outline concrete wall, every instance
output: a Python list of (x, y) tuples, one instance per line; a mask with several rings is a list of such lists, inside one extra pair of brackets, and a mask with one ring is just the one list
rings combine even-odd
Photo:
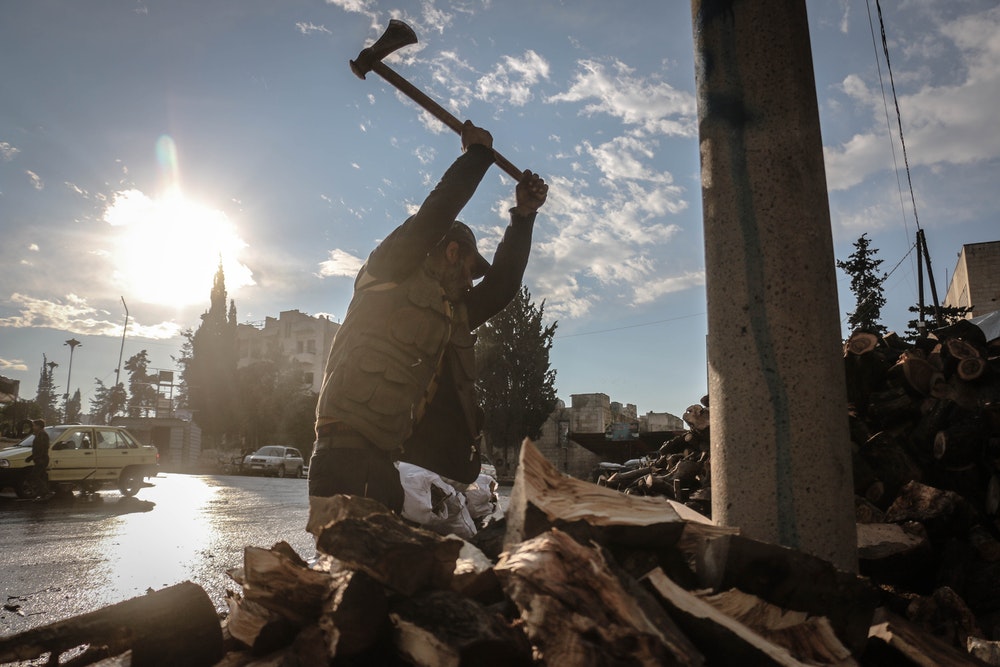
[(568, 434), (576, 408), (569, 408), (562, 407), (553, 412), (542, 428), (542, 435), (535, 445), (544, 456), (563, 474), (582, 479), (590, 479), (592, 472), (599, 462), (599, 457), (568, 438)]
[(942, 305), (956, 307), (967, 307), (971, 305), (974, 309), (968, 317), (973, 317), (995, 311), (1000, 309), (1000, 241), (964, 245), (961, 252), (945, 298)]

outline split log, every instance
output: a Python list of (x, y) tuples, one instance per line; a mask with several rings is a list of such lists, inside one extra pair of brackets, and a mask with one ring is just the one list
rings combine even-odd
[(529, 638), (540, 649), (546, 664), (584, 666), (629, 664), (653, 667), (663, 665), (701, 665), (705, 662), (700, 652), (657, 605), (642, 605), (622, 584), (598, 549), (585, 547), (557, 529), (523, 542), (502, 556), (496, 568), (504, 589), (517, 606)]
[(314, 570), (285, 542), (280, 542), (270, 549), (248, 546), (244, 548), (244, 566), (240, 580), (244, 597), (277, 613), (295, 624), (302, 626), (312, 621), (317, 617), (330, 590), (330, 575), (325, 572)]
[(355, 656), (368, 650), (387, 635), (388, 625), (388, 604), (384, 588), (364, 572), (343, 569), (331, 574), (331, 593), (325, 601), (318, 620), (328, 657)]
[(230, 591), (227, 593), (226, 602), (229, 608), (229, 613), (224, 623), (225, 630), (231, 637), (247, 647), (253, 657), (263, 655), (288, 645), (296, 635), (300, 628), (283, 616), (255, 602)]
[(737, 535), (724, 535), (707, 540), (701, 553), (696, 555), (696, 572), (703, 586), (717, 592), (735, 588), (759, 597), (784, 609), (800, 611), (828, 618), (840, 640), (854, 652), (859, 653), (864, 646), (871, 617), (878, 603), (878, 593), (870, 582), (851, 573), (839, 570), (826, 560), (794, 549), (758, 541)]
[[(393, 514), (377, 512), (360, 518), (354, 517), (333, 521), (320, 530), (316, 544), (317, 550), (333, 557), (349, 568), (363, 571), (385, 586), (404, 595), (411, 595), (425, 588), (449, 588), (463, 541), (454, 537), (444, 537), (430, 531), (408, 525)], [(344, 496), (350, 503), (357, 499)]]
[(755, 596), (732, 589), (721, 593), (699, 596), (721, 612), (747, 626), (766, 639), (786, 649), (797, 659), (812, 665), (857, 666), (856, 662), (849, 651), (836, 636), (828, 620), (822, 616), (815, 616), (802, 612), (786, 610), (766, 602)]
[(756, 665), (801, 666), (805, 664), (791, 655), (788, 650), (766, 639), (743, 624), (723, 613), (707, 602), (676, 584), (660, 570), (653, 570), (643, 580), (659, 598), (686, 635), (692, 639), (703, 652), (709, 664), (728, 665)]
[(873, 659), (872, 664), (911, 664), (923, 667), (982, 667), (982, 663), (975, 658), (954, 648), (942, 640), (923, 631), (913, 623), (883, 608), (878, 608), (869, 633), (869, 643), (865, 653), (866, 659)]
[(963, 599), (950, 587), (944, 586), (934, 590), (930, 596), (920, 596), (913, 600), (907, 608), (907, 616), (908, 620), (959, 650), (966, 648), (968, 637), (981, 635), (981, 631), (973, 613)]
[(151, 593), (68, 619), (0, 639), (0, 663), (33, 660), (49, 652), (56, 661), (63, 652), (88, 644), (92, 648), (106, 647), (106, 655), (113, 656), (130, 651), (132, 667), (210, 666), (223, 657), (223, 641), (221, 625), (213, 604), (204, 590), (193, 582), (184, 582)]
[(886, 513), (886, 521), (893, 523), (912, 521), (920, 522), (927, 530), (932, 542), (943, 544), (948, 536), (965, 534), (975, 522), (975, 512), (968, 502), (957, 493), (939, 489), (916, 482), (910, 482), (904, 486)]
[(901, 439), (886, 431), (880, 431), (871, 437), (860, 449), (860, 454), (870, 467), (876, 478), (884, 484), (883, 495), (887, 501), (893, 499), (902, 487), (911, 481), (923, 479), (923, 470), (911, 457)]
[(389, 616), (393, 627), (393, 641), (400, 656), (419, 667), (530, 667), (533, 663), (531, 645), (521, 628), (510, 625), (502, 616), (489, 612), (484, 606), (451, 591), (432, 591), (394, 601)]
[(686, 524), (663, 498), (628, 495), (563, 475), (526, 439), (522, 444), (519, 463), (506, 517), (507, 527), (504, 544), (509, 549), (521, 542), (556, 527), (584, 543), (593, 540), (602, 545), (614, 544), (647, 548), (669, 548), (676, 544)]
[(859, 329), (854, 331), (847, 340), (844, 347), (844, 356), (849, 354), (859, 356), (872, 351), (878, 346), (879, 340), (878, 336), (871, 332)]
[(902, 524), (883, 523), (857, 524), (857, 532), (859, 572), (880, 582), (898, 585), (904, 585), (933, 576), (932, 547), (921, 524), (913, 522)]

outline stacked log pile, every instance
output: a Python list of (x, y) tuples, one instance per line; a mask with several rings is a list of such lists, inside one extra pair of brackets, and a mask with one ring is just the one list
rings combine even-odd
[[(192, 613), (191, 604), (202, 610), (208, 601), (189, 596), (168, 601), (159, 592), (90, 614), (83, 625), (74, 619), (0, 641), (0, 661), (35, 658), (51, 650), (50, 665), (59, 662), (59, 653), (76, 642), (88, 642), (88, 653), (61, 664), (113, 667), (178, 664), (194, 667), (258, 667), (342, 665), (497, 666), (700, 665), (982, 665), (981, 661), (883, 604), (883, 597), (869, 579), (837, 570), (824, 560), (794, 550), (748, 539), (733, 528), (718, 527), (682, 503), (657, 496), (630, 495), (562, 475), (526, 440), (508, 510), (500, 544), (486, 536), (477, 545), (417, 528), (368, 500), (344, 496), (311, 499), (308, 530), (316, 536), (317, 559), (308, 563), (283, 542), (269, 549), (246, 547), (244, 567), (229, 573), (241, 589), (228, 595), (230, 613), (222, 623)], [(958, 603), (943, 594), (920, 611), (927, 619)], [(138, 619), (155, 607), (153, 620)]]

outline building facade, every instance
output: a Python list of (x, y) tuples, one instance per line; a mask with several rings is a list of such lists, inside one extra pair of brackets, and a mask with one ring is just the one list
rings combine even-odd
[(1000, 241), (963, 245), (943, 305), (951, 307), (974, 307), (969, 318), (1000, 310)]
[(266, 359), (275, 353), (291, 359), (298, 365), (303, 374), (303, 380), (315, 393), (319, 393), (322, 383), (325, 364), (331, 345), (340, 325), (323, 316), (311, 316), (297, 310), (281, 311), (278, 318), (267, 317), (262, 324), (241, 324), (237, 325), (238, 369)]

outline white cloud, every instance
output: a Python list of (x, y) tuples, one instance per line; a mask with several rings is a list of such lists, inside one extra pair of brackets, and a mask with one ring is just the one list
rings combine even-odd
[(697, 133), (696, 120), (696, 99), (691, 93), (680, 91), (663, 81), (642, 79), (634, 76), (633, 70), (620, 61), (611, 62), (610, 70), (605, 65), (594, 60), (583, 60), (578, 63), (581, 69), (577, 74), (571, 87), (565, 92), (549, 97), (547, 103), (592, 101), (584, 106), (581, 113), (590, 114), (604, 113), (618, 118), (626, 124), (635, 126), (647, 134), (661, 134), (695, 138)]
[(25, 170), (26, 175), (27, 174), (32, 185), (36, 190), (40, 190), (44, 189), (44, 184), (42, 180), (39, 175), (34, 172), (30, 170)]
[[(89, 335), (120, 336), (122, 332), (122, 322), (108, 320), (108, 311), (91, 306), (86, 299), (70, 293), (63, 300), (51, 300), (35, 298), (24, 294), (14, 293), (9, 299), (20, 312), (16, 315), (0, 318), (0, 327), (27, 328), (52, 328), (74, 334)], [(180, 334), (181, 326), (171, 322), (163, 322), (152, 325), (143, 325), (133, 319), (129, 324), (128, 331), (129, 335), (134, 337), (158, 340), (174, 338)]]
[(339, 249), (330, 250), (330, 259), (320, 263), (320, 269), (317, 275), (320, 277), (355, 277), (363, 266), (364, 260)]
[(5, 371), (19, 371), (24, 372), (28, 370), (27, 364), (22, 359), (10, 359), (0, 358), (0, 370)]
[[(964, 165), (1000, 158), (1000, 133), (996, 132), (996, 122), (993, 101), (1000, 97), (1000, 6), (986, 11), (965, 16), (941, 25), (940, 34), (960, 56), (961, 62), (951, 66), (953, 84), (936, 85), (929, 82), (931, 73), (923, 63), (913, 63), (909, 71), (898, 66), (893, 70), (897, 83), (918, 73), (926, 82), (909, 95), (900, 95), (897, 87), (908, 161), (911, 167), (941, 164)], [(844, 78), (841, 91), (858, 104), (872, 107), (873, 127), (866, 133), (859, 133), (839, 145), (825, 148), (828, 187), (832, 190), (854, 187), (874, 173), (893, 168), (892, 153), (887, 150), (881, 94), (871, 89), (856, 74)], [(893, 135), (897, 132), (893, 117)]]
[(10, 161), (21, 151), (7, 142), (0, 142), (0, 159), (6, 161)]
[(505, 101), (514, 106), (523, 106), (532, 100), (531, 87), (543, 79), (548, 79), (550, 67), (547, 61), (532, 50), (527, 50), (522, 57), (505, 56), (502, 63), (497, 65), (492, 72), (480, 78), (476, 84), (476, 97), (487, 102)]
[(302, 34), (307, 35), (316, 33), (333, 34), (330, 30), (323, 25), (318, 25), (311, 23), (297, 22), (296, 27)]

